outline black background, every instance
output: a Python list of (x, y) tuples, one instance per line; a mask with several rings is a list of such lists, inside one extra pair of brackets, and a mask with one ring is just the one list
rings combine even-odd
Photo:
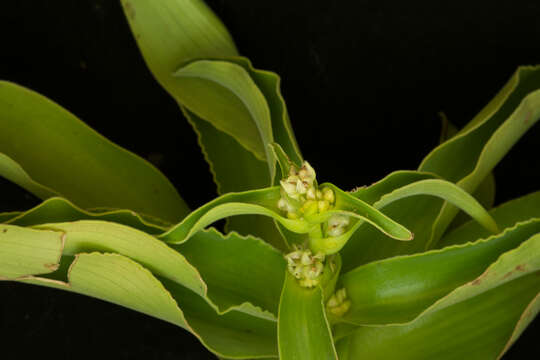
[[(414, 169), (438, 140), (440, 128), (438, 112), (443, 111), (457, 126), (463, 126), (494, 96), (519, 65), (540, 63), (540, 4), (536, 1), (518, 2), (449, 2), (357, 1), (215, 0), (208, 2), (230, 30), (242, 54), (251, 58), (256, 67), (275, 71), (283, 77), (282, 89), (297, 138), (305, 157), (317, 168), (319, 180), (333, 182), (345, 189), (373, 182), (396, 169)], [(180, 114), (176, 105), (154, 81), (142, 61), (117, 1), (105, 0), (57, 0), (53, 1), (15, 0), (0, 2), (0, 77), (34, 89), (61, 104), (111, 140), (144, 157), (157, 159), (157, 165), (175, 185), (192, 208), (215, 197), (215, 187), (190, 127)], [(7, 359), (27, 359), (37, 350), (41, 356), (68, 359), (98, 357), (125, 359), (203, 359), (212, 358), (193, 337), (177, 327), (101, 301), (48, 289), (9, 283), (0, 283), (0, 329), (3, 357)], [(537, 190), (540, 184), (539, 155), (540, 127), (535, 126), (495, 170), (498, 189), (497, 203)], [(37, 204), (39, 200), (0, 178), (0, 211), (21, 210)], [(540, 327), (536, 320), (504, 358), (520, 359), (526, 356), (533, 358), (540, 356), (540, 347), (535, 344)]]

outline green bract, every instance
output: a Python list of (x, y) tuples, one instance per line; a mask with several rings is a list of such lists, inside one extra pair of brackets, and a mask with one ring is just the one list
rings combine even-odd
[[(318, 183), (316, 168), (303, 159), (291, 126), (276, 74), (254, 68), (248, 59), (239, 56), (230, 34), (201, 0), (121, 0), (123, 8), (144, 59), (157, 81), (173, 97), (195, 130), (221, 196), (191, 211), (170, 182), (151, 164), (103, 138), (63, 108), (35, 92), (9, 82), (0, 82), (0, 174), (43, 200), (41, 204), (27, 211), (0, 214), (0, 278), (62, 289), (103, 299), (178, 325), (192, 333), (213, 353), (224, 359), (410, 359), (499, 358), (509, 348), (540, 309), (540, 191), (490, 209), (494, 192), (492, 169), (528, 129), (540, 118), (540, 66), (520, 67), (496, 97), (464, 128), (442, 139), (442, 143), (426, 156), (416, 171), (396, 171), (373, 185), (346, 192), (331, 183)], [(227, 219), (226, 234), (208, 226), (221, 219)], [(457, 214), (470, 216), (470, 221), (458, 220)]]

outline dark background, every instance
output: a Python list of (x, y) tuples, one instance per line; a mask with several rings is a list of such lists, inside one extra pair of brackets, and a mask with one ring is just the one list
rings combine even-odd
[[(463, 126), (494, 96), (519, 65), (540, 63), (540, 4), (536, 1), (518, 2), (444, 2), (360, 1), (214, 0), (208, 2), (230, 30), (242, 54), (251, 58), (256, 67), (275, 71), (283, 77), (282, 88), (297, 137), (305, 157), (316, 167), (320, 181), (329, 180), (346, 189), (376, 181), (393, 170), (414, 169), (438, 140), (440, 128), (438, 112), (443, 111), (457, 126)], [(215, 187), (196, 142), (196, 137), (175, 104), (153, 80), (139, 54), (117, 1), (105, 0), (14, 0), (0, 2), (0, 77), (34, 89), (61, 104), (111, 140), (144, 157), (157, 159), (157, 165), (177, 187), (190, 206), (195, 207), (215, 197)], [(88, 358), (201, 359), (211, 358), (194, 337), (174, 326), (122, 308), (82, 296), (20, 284), (0, 283), (0, 333), (2, 337), (1, 353), (5, 359), (27, 359), (36, 351), (43, 357), (62, 359)], [(539, 157), (540, 126), (535, 126), (495, 170), (498, 189), (497, 203), (537, 190), (540, 183)], [(0, 211), (21, 210), (37, 204), (39, 200), (0, 178)], [(536, 320), (504, 358), (515, 359), (539, 357), (540, 347), (535, 343), (540, 327)]]

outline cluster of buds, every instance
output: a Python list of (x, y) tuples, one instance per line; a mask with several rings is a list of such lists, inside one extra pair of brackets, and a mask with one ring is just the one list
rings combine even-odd
[(346, 288), (342, 288), (333, 294), (328, 301), (326, 306), (328, 311), (334, 315), (339, 317), (345, 314), (349, 309), (352, 303), (347, 298)]
[(281, 180), (281, 197), (278, 203), (278, 208), (286, 213), (288, 218), (293, 219), (301, 218), (305, 215), (310, 215), (323, 212), (331, 208), (335, 201), (335, 197), (334, 193), (331, 189), (327, 188), (319, 190), (316, 183), (316, 174), (314, 170), (307, 161), (304, 161), (302, 166), (299, 170), (294, 166), (290, 167), (289, 176), (285, 179)]
[(325, 255), (321, 253), (313, 255), (310, 249), (303, 250), (298, 248), (285, 256), (288, 264), (288, 270), (299, 282), (301, 286), (310, 288), (318, 285), (320, 281), (320, 277), (323, 271)]

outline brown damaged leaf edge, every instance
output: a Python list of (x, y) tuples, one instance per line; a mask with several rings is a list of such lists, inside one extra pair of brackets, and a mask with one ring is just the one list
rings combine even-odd
[[(65, 246), (66, 234), (65, 232), (56, 230), (50, 229), (51, 232), (56, 232), (60, 234), (59, 241), (60, 239), (60, 246), (57, 259), (55, 263), (47, 263), (43, 264), (43, 267), (48, 270), (44, 273), (51, 273), (58, 270)], [(20, 277), (12, 278), (8, 278), (0, 276), (0, 281), (17, 281), (36, 277), (33, 275), (25, 275)], [(4, 234), (8, 232), (8, 228), (4, 228), (0, 231)], [(50, 280), (53, 281), (55, 280)]]

